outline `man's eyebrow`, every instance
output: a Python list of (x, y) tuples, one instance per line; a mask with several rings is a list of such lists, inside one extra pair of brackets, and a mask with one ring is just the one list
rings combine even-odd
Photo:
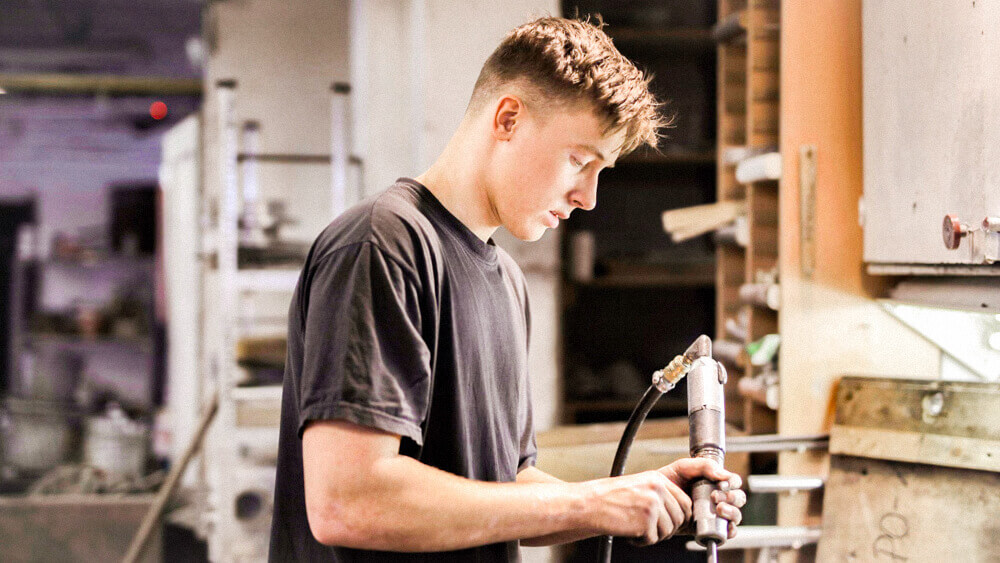
[[(595, 147), (591, 145), (585, 144), (578, 144), (573, 146), (575, 148), (582, 149), (587, 151), (598, 157), (601, 161), (608, 162), (607, 158)], [(610, 163), (607, 167), (610, 168), (614, 168), (614, 164)]]

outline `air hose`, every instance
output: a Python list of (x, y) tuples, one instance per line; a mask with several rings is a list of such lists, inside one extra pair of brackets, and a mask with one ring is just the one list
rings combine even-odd
[[(724, 452), (724, 429), (719, 428), (716, 419), (721, 423), (721, 384), (725, 383), (725, 369), (711, 359), (711, 339), (704, 334), (697, 338), (682, 355), (676, 356), (665, 368), (654, 373), (651, 384), (631, 414), (619, 443), (609, 477), (621, 476), (624, 472), (627, 456), (640, 427), (659, 398), (674, 388), (679, 380), (691, 371), (700, 359), (705, 358), (713, 365), (699, 364), (717, 373), (719, 393), (712, 393), (712, 402), (719, 404), (709, 409), (704, 405), (691, 406), (689, 397), (689, 417), (692, 434), (692, 444), (706, 432), (700, 428), (704, 423), (705, 415), (710, 411), (709, 432), (713, 437), (708, 449), (714, 459), (721, 463), (719, 452)], [(613, 541), (613, 536), (603, 536), (599, 544), (598, 563), (610, 563)], [(710, 537), (702, 538), (711, 555), (713, 548), (726, 538), (718, 538), (712, 533)], [(704, 377), (700, 377), (695, 395), (704, 396)], [(699, 497), (712, 492), (713, 486), (697, 491)], [(714, 506), (706, 507), (714, 520)], [(724, 520), (718, 519), (723, 530), (727, 524)], [(713, 531), (719, 529), (719, 525), (712, 525)], [(694, 445), (692, 445), (692, 456), (696, 455)], [(706, 457), (700, 450), (697, 457)], [(700, 531), (704, 526), (697, 522)]]

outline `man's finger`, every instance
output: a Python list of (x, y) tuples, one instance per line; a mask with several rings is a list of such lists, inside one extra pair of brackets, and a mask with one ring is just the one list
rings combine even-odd
[(745, 505), (747, 500), (746, 493), (740, 489), (732, 490), (725, 492), (720, 489), (712, 492), (712, 501), (716, 503), (727, 503), (739, 508), (741, 508)]
[(657, 536), (650, 540), (654, 543), (661, 541), (671, 536), (677, 528), (671, 524), (673, 519), (665, 505), (660, 510), (660, 515), (657, 522)]
[(689, 495), (678, 485), (667, 479), (667, 490), (675, 498), (683, 513), (683, 521), (686, 521), (690, 519), (693, 513), (693, 502)]
[(705, 458), (683, 458), (662, 469), (671, 471), (680, 479), (682, 485), (696, 478), (702, 477), (721, 482), (727, 482), (729, 487), (734, 489), (742, 487), (742, 480), (737, 474), (727, 471), (723, 467), (713, 460)]
[[(669, 515), (671, 521), (673, 525), (670, 535), (682, 525), (686, 520), (684, 512), (678, 500), (675, 496), (671, 495), (664, 503), (664, 506)], [(663, 539), (668, 536), (662, 536), (661, 539)]]
[(740, 510), (734, 506), (726, 503), (719, 503), (717, 506), (716, 511), (718, 515), (726, 519), (735, 525), (739, 525), (742, 520), (742, 514)]

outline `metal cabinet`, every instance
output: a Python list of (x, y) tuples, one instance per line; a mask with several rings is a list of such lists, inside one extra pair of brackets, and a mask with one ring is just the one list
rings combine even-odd
[[(864, 257), (873, 273), (1000, 275), (1000, 222), (984, 224), (984, 218), (1000, 218), (1000, 64), (1000, 4), (989, 2), (944, 3), (925, 0), (914, 2), (868, 0), (863, 3), (863, 46), (864, 194), (859, 211), (864, 230)], [(945, 238), (950, 238), (958, 248), (946, 248)]]

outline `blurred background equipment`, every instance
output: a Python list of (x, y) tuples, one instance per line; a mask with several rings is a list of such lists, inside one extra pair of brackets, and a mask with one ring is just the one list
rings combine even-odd
[[(986, 2), (897, 4), (862, 0), (783, 2), (776, 0), (455, 0), (396, 2), (357, 0), (247, 1), (5, 0), (0, 12), (0, 560), (115, 560), (125, 553), (151, 506), (156, 508), (143, 557), (151, 561), (259, 561), (267, 556), (289, 304), (308, 245), (332, 218), (354, 202), (427, 169), (459, 123), (481, 64), (505, 32), (541, 13), (602, 17), (617, 48), (654, 76), (651, 86), (674, 121), (657, 151), (637, 150), (601, 173), (599, 205), (528, 245), (499, 230), (495, 237), (525, 272), (532, 308), (530, 364), (540, 467), (568, 480), (605, 476), (626, 419), (648, 386), (645, 376), (702, 333), (713, 335), (713, 357), (725, 366), (727, 465), (752, 480), (742, 533), (718, 552), (725, 561), (843, 559), (878, 550), (889, 559), (935, 553), (924, 516), (958, 498), (964, 510), (948, 544), (977, 559), (997, 559), (981, 542), (1000, 455), (978, 409), (1000, 383), (1000, 233), (998, 65), (1000, 6)], [(657, 401), (634, 445), (628, 471), (654, 469), (689, 453), (686, 389)], [(698, 545), (675, 541), (640, 550), (621, 541), (615, 556), (628, 561), (702, 561)], [(527, 563), (594, 560), (596, 539), (554, 549), (522, 548)], [(186, 453), (214, 396), (219, 412), (197, 455)], [(170, 108), (160, 120), (150, 113), (155, 101)]]

